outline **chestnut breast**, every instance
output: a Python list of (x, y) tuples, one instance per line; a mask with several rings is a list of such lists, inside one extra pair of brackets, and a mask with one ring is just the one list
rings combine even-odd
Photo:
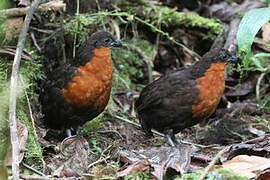
[(219, 103), (224, 91), (225, 87), (225, 70), (227, 63), (219, 62), (215, 62), (217, 63), (212, 63), (209, 69), (205, 72), (204, 76), (196, 79), (197, 83), (198, 83), (197, 87), (200, 91), (199, 99), (195, 105), (192, 105), (192, 110), (193, 118), (196, 119), (202, 119), (204, 120), (211, 116), (214, 112), (216, 108)]
[(105, 108), (108, 102), (110, 95), (113, 70), (113, 64), (111, 58), (111, 49), (107, 47), (101, 47), (94, 50), (94, 55), (89, 62), (84, 65), (79, 67), (75, 72), (76, 76), (72, 78), (72, 81), (68, 83), (66, 87), (61, 90), (62, 97), (64, 97), (68, 103), (79, 107), (86, 106), (90, 105), (101, 111)]

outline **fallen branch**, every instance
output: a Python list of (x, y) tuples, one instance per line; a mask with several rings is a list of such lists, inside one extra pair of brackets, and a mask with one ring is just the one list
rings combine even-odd
[(12, 175), (14, 180), (19, 180), (19, 157), (18, 159), (19, 153), (19, 142), (17, 132), (16, 111), (16, 102), (17, 86), (18, 74), (21, 56), (23, 50), (26, 37), (28, 29), (29, 29), (29, 25), (33, 16), (34, 11), (36, 10), (41, 0), (35, 0), (31, 5), (27, 13), (19, 38), (13, 64), (11, 78), (10, 90), (9, 105), (9, 116), (10, 128), (10, 132), (12, 147)]
[[(45, 12), (53, 10), (56, 11), (62, 11), (64, 10), (66, 5), (61, 1), (50, 1), (50, 2), (40, 5), (37, 11), (40, 12)], [(31, 7), (25, 7), (21, 8), (13, 8), (2, 10), (1, 9), (0, 13), (2, 16), (13, 17), (23, 16), (26, 15), (26, 14), (30, 8)]]
[(41, 176), (45, 177), (46, 175), (45, 174), (30, 166), (25, 163), (22, 163), (23, 166), (33, 172)]

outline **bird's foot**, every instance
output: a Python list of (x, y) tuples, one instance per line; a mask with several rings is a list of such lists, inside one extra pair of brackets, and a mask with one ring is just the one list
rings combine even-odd
[(180, 140), (176, 138), (174, 134), (172, 129), (168, 130), (167, 130), (165, 134), (165, 137), (168, 142), (170, 146), (175, 147), (177, 145), (181, 145), (182, 144)]

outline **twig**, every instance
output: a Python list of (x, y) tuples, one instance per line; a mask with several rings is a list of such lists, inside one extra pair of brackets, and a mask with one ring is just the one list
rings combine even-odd
[(205, 179), (206, 176), (215, 164), (220, 158), (223, 154), (229, 150), (230, 146), (228, 147), (223, 148), (221, 151), (218, 152), (218, 153), (210, 163), (205, 169), (204, 173), (200, 176), (199, 180), (201, 180)]
[(105, 161), (111, 157), (110, 155), (109, 155), (104, 158), (103, 157), (104, 153), (110, 149), (113, 145), (109, 145), (106, 149), (103, 150), (101, 154), (99, 159), (98, 160), (94, 162), (87, 166), (89, 167), (87, 167), (88, 169), (96, 164), (100, 163), (101, 162)]
[(261, 136), (248, 140), (247, 140), (241, 143), (242, 144), (248, 144), (257, 143), (266, 139), (270, 136), (270, 134), (266, 134)]
[(29, 7), (24, 7), (26, 8), (13, 8), (2, 10), (0, 12), (1, 15), (6, 16), (22, 16), (26, 14), (26, 13), (29, 9)]
[(10, 89), (9, 106), (9, 113), (10, 131), (12, 147), (12, 175), (14, 180), (18, 180), (19, 178), (19, 158), (18, 160), (19, 152), (19, 144), (17, 132), (16, 111), (16, 100), (17, 86), (18, 74), (21, 56), (23, 50), (26, 37), (29, 26), (30, 23), (34, 12), (37, 8), (40, 2), (40, 0), (35, 0), (31, 5), (24, 21), (23, 27), (19, 37), (16, 53), (14, 59), (12, 70), (11, 79)]
[(259, 77), (257, 81), (256, 88), (256, 98), (259, 102), (260, 98), (260, 85), (263, 78), (265, 76), (265, 72), (263, 73), (259, 76)]
[(33, 172), (41, 176), (47, 176), (45, 174), (28, 165), (22, 162), (22, 165)]
[(105, 161), (111, 157), (110, 155), (104, 158), (101, 158), (98, 160), (88, 165), (88, 169), (93, 166), (104, 161)]
[(33, 42), (39, 53), (41, 52), (41, 49), (36, 40), (35, 36), (33, 32), (30, 32), (31, 38)]
[[(77, 33), (78, 27), (79, 25), (77, 20), (76, 22), (76, 31), (74, 36), (73, 49), (73, 59), (75, 57), (76, 53), (76, 47)], [(76, 16), (80, 15), (79, 14), (80, 4), (80, 0), (77, 0), (77, 3)]]
[(54, 33), (56, 31), (51, 30), (41, 29), (34, 27), (30, 27), (30, 30), (33, 30), (41, 33), (50, 34)]

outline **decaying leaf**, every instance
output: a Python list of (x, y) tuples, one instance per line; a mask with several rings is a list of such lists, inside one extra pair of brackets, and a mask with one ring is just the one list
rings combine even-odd
[(87, 170), (88, 162), (88, 154), (89, 146), (87, 142), (83, 137), (73, 136), (74, 137), (70, 137), (62, 143), (63, 149), (62, 148), (62, 153), (57, 155), (52, 159), (50, 164), (48, 166), (50, 170), (55, 177), (69, 177), (76, 176), (79, 174), (81, 174)]
[(264, 158), (265, 157), (253, 156), (244, 155), (240, 155), (233, 158), (233, 159), (226, 162), (222, 165), (222, 167), (231, 169), (236, 173), (238, 173), (248, 177), (248, 178), (252, 178), (256, 177), (256, 175), (268, 168), (270, 167), (270, 159)]
[(270, 23), (265, 23), (262, 27), (262, 36), (263, 40), (270, 42)]
[(270, 168), (269, 168), (265, 170), (258, 175), (256, 179), (259, 180), (269, 180), (270, 178)]
[(137, 160), (134, 164), (132, 164), (122, 171), (118, 172), (117, 175), (118, 178), (121, 177), (131, 174), (138, 172), (142, 172), (149, 173), (150, 168), (150, 164), (148, 160), (148, 159)]
[[(19, 157), (19, 161), (20, 163), (23, 159), (25, 150), (26, 150), (26, 143), (28, 135), (28, 131), (25, 125), (19, 122), (21, 121), (17, 120), (17, 126), (18, 134), (19, 146), (20, 152)], [(8, 152), (5, 159), (5, 165), (7, 166), (11, 166), (12, 164), (12, 147), (10, 142), (9, 145)]]
[(237, 156), (242, 155), (249, 155), (265, 157), (269, 158), (270, 156), (270, 146), (268, 145), (269, 139), (266, 135), (255, 139), (259, 139), (262, 138), (264, 139), (260, 139), (263, 141), (258, 142), (260, 141), (252, 142), (255, 144), (236, 144), (232, 146), (227, 156), (227, 159), (231, 159)]
[(191, 151), (190, 147), (182, 146), (178, 148), (174, 147), (154, 147), (148, 150), (141, 150), (133, 152), (127, 151), (122, 151), (120, 152), (121, 160), (133, 164), (136, 162), (143, 160), (141, 159), (146, 159), (150, 162), (150, 166), (154, 168), (154, 170), (152, 174), (159, 179), (163, 179), (163, 176), (170, 172), (170, 177), (177, 174), (181, 174), (187, 171), (189, 167), (190, 163), (190, 157)]

